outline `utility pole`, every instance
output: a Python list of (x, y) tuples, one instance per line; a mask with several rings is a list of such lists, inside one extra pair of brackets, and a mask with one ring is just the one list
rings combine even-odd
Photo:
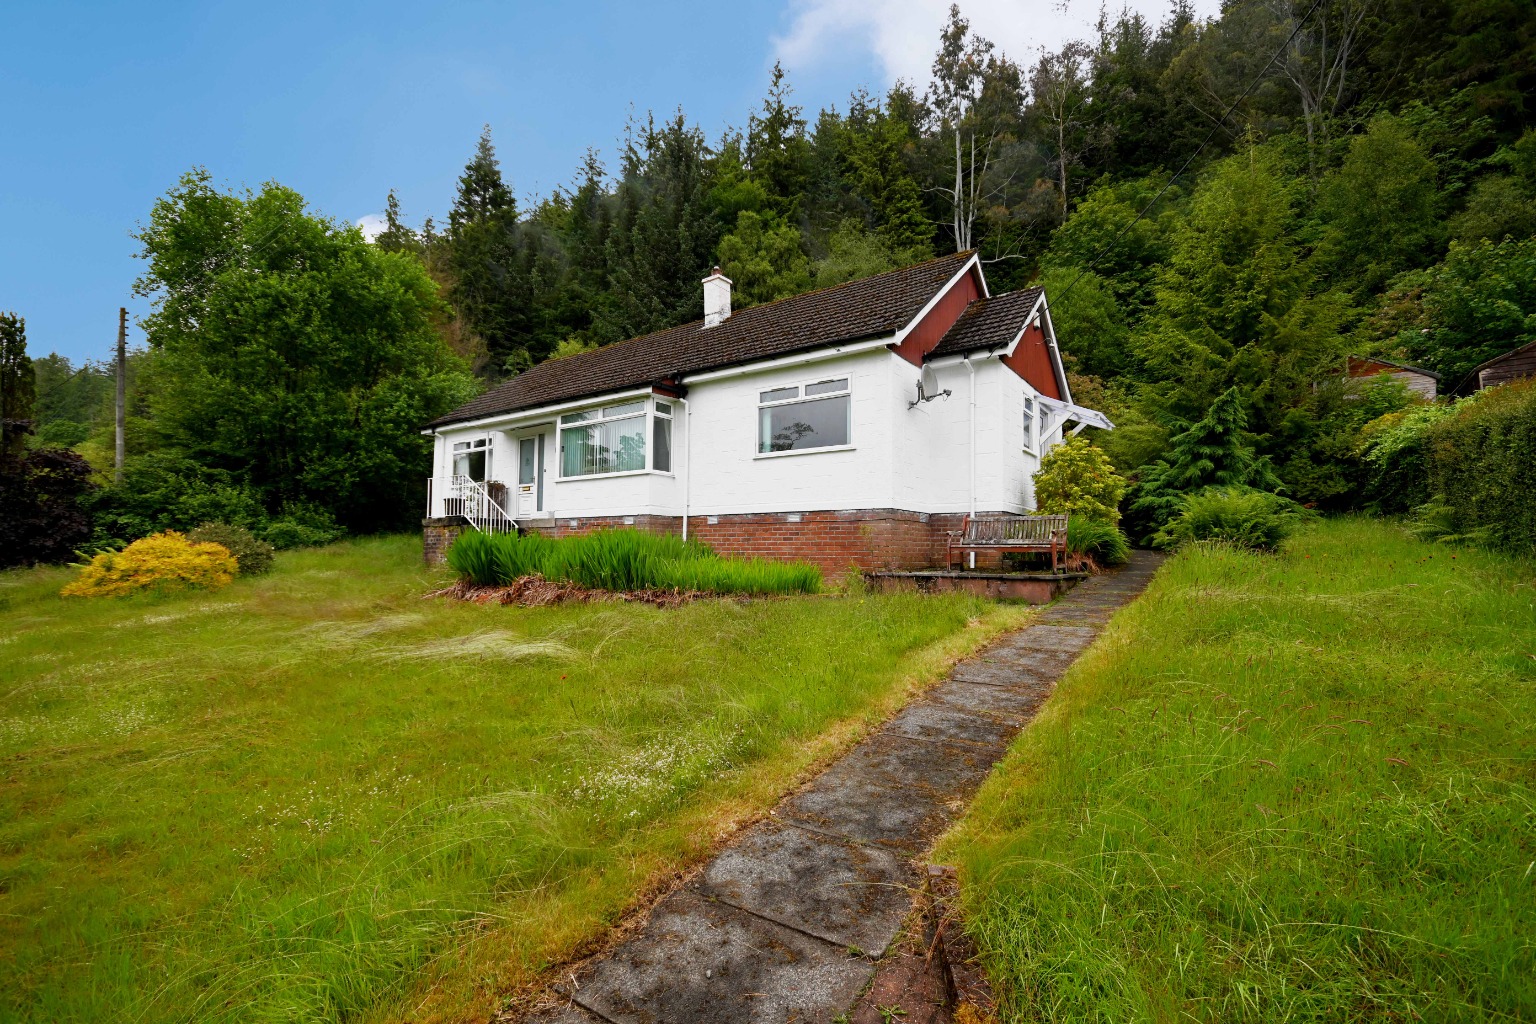
[(126, 346), (126, 308), (120, 307), (116, 359), (115, 443), (114, 481), (120, 486), (123, 480), (125, 453), (125, 368)]

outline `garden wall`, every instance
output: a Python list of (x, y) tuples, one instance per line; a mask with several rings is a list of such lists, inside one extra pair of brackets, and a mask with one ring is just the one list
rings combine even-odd
[[(944, 564), (948, 532), (961, 530), (962, 513), (928, 514), (895, 509), (864, 509), (860, 510), (689, 516), (689, 536), (706, 543), (721, 555), (813, 563), (828, 577), (840, 577), (849, 569), (917, 569)], [(638, 515), (524, 520), (523, 526), (556, 538), (606, 529), (634, 528), (667, 533), (682, 533), (682, 517)], [(424, 546), (427, 563), (438, 565), (461, 528), (450, 520), (424, 521)]]

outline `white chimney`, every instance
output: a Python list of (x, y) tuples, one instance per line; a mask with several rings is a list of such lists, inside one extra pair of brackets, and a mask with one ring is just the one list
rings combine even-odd
[(731, 297), (732, 281), (723, 275), (719, 266), (715, 266), (710, 276), (703, 279), (704, 315), (704, 328), (716, 326), (731, 316)]

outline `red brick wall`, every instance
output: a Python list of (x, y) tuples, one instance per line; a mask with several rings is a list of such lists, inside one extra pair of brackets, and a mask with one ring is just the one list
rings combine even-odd
[[(861, 569), (934, 567), (942, 565), (946, 554), (946, 531), (959, 531), (961, 514), (930, 515), (896, 509), (866, 509), (862, 510), (698, 516), (689, 517), (689, 536), (705, 542), (722, 555), (812, 562), (829, 576), (841, 576), (853, 565)], [(554, 538), (599, 530), (626, 527), (681, 534), (681, 517), (636, 516), (567, 518), (525, 524)]]
[(444, 562), (447, 550), (467, 525), (462, 520), (440, 519), (424, 519), (423, 527), (424, 561), (429, 566), (439, 565)]
[[(895, 509), (863, 509), (859, 510), (700, 516), (689, 517), (689, 536), (705, 542), (722, 555), (811, 562), (830, 577), (841, 577), (852, 565), (860, 569), (914, 569), (944, 566), (948, 531), (959, 532), (963, 514), (927, 514)], [(524, 525), (554, 538), (577, 535), (601, 529), (630, 528), (681, 534), (681, 517), (639, 515), (630, 517), (591, 517), (524, 521)], [(423, 523), (427, 563), (438, 564), (460, 528), (440, 521)], [(981, 553), (976, 568), (994, 570), (1001, 567), (1001, 555)]]

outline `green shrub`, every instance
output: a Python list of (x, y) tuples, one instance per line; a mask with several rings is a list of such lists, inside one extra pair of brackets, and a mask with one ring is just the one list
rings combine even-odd
[(1178, 513), (1156, 536), (1155, 541), (1159, 547), (1173, 547), (1192, 541), (1223, 541), (1242, 548), (1265, 551), (1275, 550), (1300, 522), (1315, 515), (1292, 501), (1279, 495), (1241, 486), (1206, 488), (1183, 497)]
[(815, 592), (821, 588), (821, 571), (809, 564), (721, 558), (704, 544), (675, 536), (634, 530), (603, 530), (553, 541), (541, 535), (464, 533), (453, 543), (445, 557), (450, 567), (466, 580), (482, 586), (506, 585), (521, 577), (536, 574), (551, 580), (567, 581), (595, 589), (622, 591), (654, 588), (724, 593), (762, 594)]
[(1080, 559), (1085, 555), (1101, 566), (1122, 565), (1129, 561), (1130, 549), (1128, 538), (1118, 527), (1110, 523), (1096, 521), (1074, 515), (1068, 520), (1067, 548), (1069, 557)]
[(239, 526), (216, 522), (203, 524), (187, 534), (188, 539), (195, 542), (213, 543), (224, 546), (238, 561), (238, 574), (242, 576), (264, 575), (271, 570), (274, 558), (274, 546), (257, 538), (248, 530)]
[(1486, 544), (1489, 540), (1489, 531), (1470, 525), (1461, 510), (1446, 502), (1443, 497), (1437, 495), (1428, 502), (1416, 508), (1409, 524), (1409, 532), (1421, 540), (1449, 544)]
[(346, 532), (328, 511), (312, 504), (293, 502), (284, 505), (280, 514), (270, 520), (259, 530), (260, 536), (279, 550), (301, 547), (320, 546), (339, 540)]
[(1107, 455), (1084, 437), (1070, 437), (1047, 453), (1034, 477), (1034, 493), (1037, 510), (1043, 514), (1067, 514), (1076, 518), (1117, 525), (1120, 517), (1118, 506), (1127, 488), (1127, 481), (1117, 473)]
[(1454, 512), (1463, 533), (1479, 532), (1491, 546), (1519, 552), (1536, 551), (1536, 381), (1522, 381), (1485, 390), (1456, 404), (1454, 414), (1440, 419), (1427, 430), (1426, 479), (1428, 493), (1440, 496)]
[(1453, 406), (1446, 404), (1426, 404), (1383, 415), (1367, 423), (1361, 430), (1360, 452), (1368, 472), (1367, 493), (1371, 507), (1377, 512), (1389, 514), (1403, 513), (1429, 500), (1427, 464), (1430, 430), (1439, 421), (1453, 414)]

